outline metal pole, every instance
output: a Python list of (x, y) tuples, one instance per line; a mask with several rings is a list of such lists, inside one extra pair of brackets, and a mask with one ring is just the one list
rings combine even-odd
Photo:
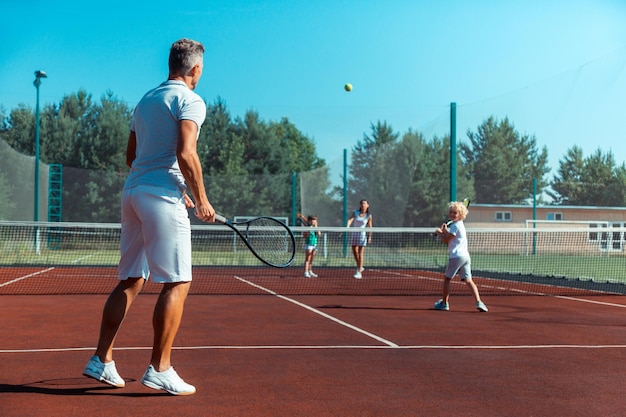
[(35, 79), (33, 84), (36, 88), (36, 110), (35, 143), (35, 162), (34, 195), (34, 220), (36, 223), (39, 219), (39, 176), (40, 154), (40, 92), (41, 78), (46, 78), (47, 76), (44, 71), (39, 70), (35, 72)]
[(294, 226), (296, 225), (297, 209), (297, 176), (296, 171), (292, 172), (292, 191), (291, 189), (292, 197), (292, 211), (291, 216), (292, 220), (292, 225)]
[(452, 102), (450, 105), (450, 201), (456, 201), (457, 192), (457, 184), (456, 180), (457, 176), (457, 154), (456, 131), (456, 103)]
[[(34, 195), (34, 221), (38, 223), (39, 217), (39, 175), (40, 153), (40, 99), (39, 88), (41, 84), (41, 78), (46, 78), (47, 76), (44, 71), (38, 70), (35, 74), (34, 86), (36, 87), (36, 110), (35, 143), (35, 150)], [(38, 255), (40, 252), (39, 231), (38, 227), (35, 227), (34, 232), (34, 250)]]
[(38, 221), (39, 180), (39, 172), (40, 150), (40, 120), (39, 89), (41, 82), (40, 78), (36, 78), (34, 84), (36, 88), (37, 93), (36, 108), (36, 117), (35, 150), (35, 160), (34, 183), (34, 222)]
[[(536, 178), (533, 178), (533, 228), (536, 228), (537, 222), (536, 224), (537, 216), (537, 199), (536, 195), (537, 189), (537, 182)], [(536, 238), (537, 240), (536, 232), (533, 232), (532, 253), (534, 255), (536, 255), (536, 244), (537, 246)]]
[[(343, 210), (342, 227), (346, 227), (348, 216), (348, 180), (347, 173), (348, 175), (347, 164), (347, 149), (343, 149)], [(343, 246), (343, 256), (346, 257), (347, 255), (348, 238), (347, 233), (344, 233)]]

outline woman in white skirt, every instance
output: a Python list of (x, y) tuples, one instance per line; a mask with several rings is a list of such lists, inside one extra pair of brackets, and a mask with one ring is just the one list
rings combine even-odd
[[(364, 199), (360, 201), (360, 207), (352, 213), (347, 222), (347, 227), (359, 228), (363, 231), (350, 233), (350, 242), (357, 268), (353, 278), (360, 279), (362, 278), (364, 256), (365, 248), (372, 238), (372, 215), (369, 211), (369, 204), (367, 200)], [(369, 234), (365, 229), (369, 226)]]

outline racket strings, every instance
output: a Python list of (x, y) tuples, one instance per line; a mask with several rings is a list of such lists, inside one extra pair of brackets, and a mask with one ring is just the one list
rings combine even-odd
[(252, 250), (259, 256), (274, 265), (287, 265), (292, 261), (295, 253), (295, 243), (292, 235), (283, 223), (273, 218), (257, 218), (250, 222), (246, 230), (246, 238)]

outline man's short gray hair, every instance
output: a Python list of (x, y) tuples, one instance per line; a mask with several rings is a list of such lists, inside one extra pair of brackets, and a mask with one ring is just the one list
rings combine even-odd
[(169, 60), (168, 62), (170, 75), (184, 76), (188, 74), (195, 65), (202, 63), (203, 55), (205, 50), (203, 44), (201, 43), (190, 39), (184, 38), (173, 43), (170, 50)]

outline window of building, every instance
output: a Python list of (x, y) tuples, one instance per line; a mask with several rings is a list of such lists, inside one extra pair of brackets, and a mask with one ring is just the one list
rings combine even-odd
[[(612, 231), (611, 236), (610, 249), (617, 251), (621, 251), (623, 247), (624, 238), (624, 234), (621, 230), (619, 231)], [(611, 223), (611, 227), (616, 229), (620, 229), (624, 227), (624, 224), (620, 222)]]
[(546, 215), (546, 220), (555, 221), (559, 221), (563, 220), (563, 214), (560, 212), (548, 212)]
[[(599, 232), (589, 232), (589, 236), (588, 237), (589, 241), (596, 242), (600, 240), (601, 240), (601, 236)], [(593, 229), (606, 227), (606, 224), (589, 223), (589, 228)]]
[(511, 222), (512, 220), (512, 212), (508, 211), (499, 211), (495, 212), (495, 221), (498, 222)]

